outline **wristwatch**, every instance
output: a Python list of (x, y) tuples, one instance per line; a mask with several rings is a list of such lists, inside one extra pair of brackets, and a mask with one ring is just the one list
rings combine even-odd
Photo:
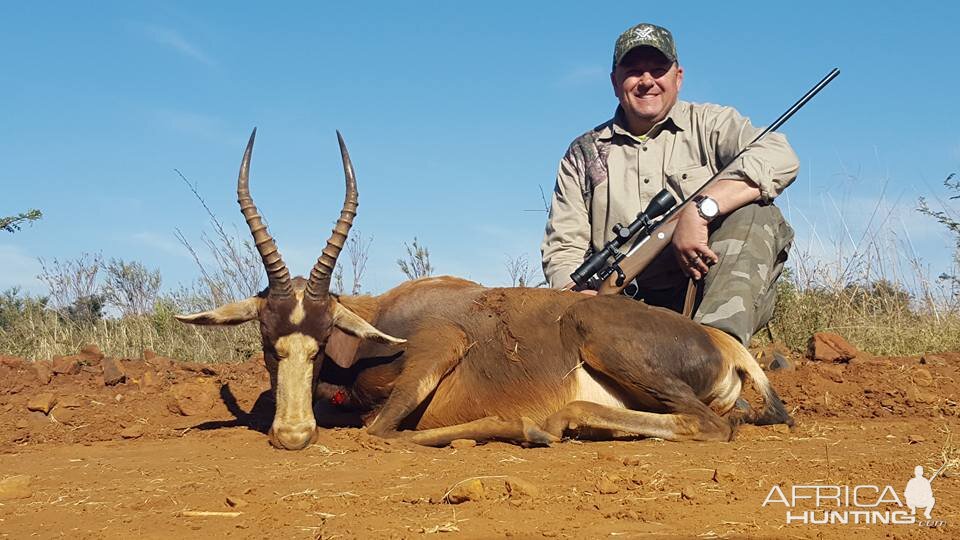
[(698, 210), (700, 216), (709, 223), (719, 215), (719, 207), (717, 202), (711, 197), (704, 195), (698, 195), (693, 200)]

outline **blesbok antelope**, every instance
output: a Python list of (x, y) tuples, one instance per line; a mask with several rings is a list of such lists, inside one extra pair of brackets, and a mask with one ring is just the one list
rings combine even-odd
[[(291, 278), (249, 195), (248, 180), (253, 134), (244, 153), (238, 183), (238, 199), (267, 271), (270, 285), (258, 296), (206, 312), (177, 318), (192, 324), (234, 324), (259, 320), (264, 353), (276, 399), (276, 411), (269, 437), (276, 447), (300, 450), (314, 440), (316, 425), (312, 404), (318, 382), (337, 384), (338, 400), (370, 414), (369, 433), (386, 437), (404, 437), (422, 445), (444, 445), (457, 438), (492, 439), (547, 444), (573, 433), (591, 437), (646, 436), (674, 440), (731, 440), (738, 422), (793, 424), (781, 401), (753, 357), (739, 342), (721, 331), (695, 323), (675, 313), (619, 296), (591, 297), (577, 293), (535, 288), (486, 288), (472, 282), (452, 277), (425, 278), (405, 283), (379, 296), (341, 297), (328, 293), (331, 274), (357, 209), (356, 180), (347, 150), (338, 133), (348, 191), (341, 216), (309, 279)], [(759, 412), (731, 411), (747, 377), (759, 389), (765, 404)]]

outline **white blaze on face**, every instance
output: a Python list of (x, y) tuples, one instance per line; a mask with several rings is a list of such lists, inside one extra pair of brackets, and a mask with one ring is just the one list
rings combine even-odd
[(272, 428), (273, 434), (283, 446), (293, 449), (301, 448), (310, 442), (304, 438), (312, 437), (316, 424), (312, 408), (313, 357), (319, 352), (319, 345), (314, 338), (298, 333), (294, 333), (278, 339), (274, 345), (278, 358), (276, 398), (276, 412)]
[(289, 318), (290, 322), (294, 325), (300, 325), (304, 319), (306, 314), (303, 305), (303, 291), (297, 291), (295, 294), (297, 300), (297, 304), (291, 313)]

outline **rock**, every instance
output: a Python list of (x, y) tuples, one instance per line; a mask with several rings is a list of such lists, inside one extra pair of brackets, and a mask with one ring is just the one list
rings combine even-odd
[(78, 408), (82, 406), (82, 402), (80, 398), (74, 395), (70, 395), (59, 399), (58, 402), (58, 408)]
[(50, 363), (46, 361), (35, 361), (34, 364), (34, 369), (36, 373), (37, 377), (41, 384), (47, 384), (51, 381), (52, 377), (52, 368)]
[(57, 398), (51, 393), (47, 392), (45, 393), (37, 394), (30, 399), (27, 404), (27, 410), (41, 412), (44, 414), (48, 414), (53, 407), (57, 402)]
[(219, 375), (215, 367), (211, 365), (194, 362), (180, 362), (180, 368), (184, 370), (205, 375), (214, 376)]
[(228, 495), (226, 498), (226, 503), (229, 507), (234, 508), (242, 508), (248, 506), (249, 504), (247, 501), (239, 497)]
[(684, 486), (681, 490), (681, 500), (693, 500), (695, 497), (695, 492), (691, 486)]
[(0, 501), (28, 498), (32, 497), (31, 481), (31, 477), (27, 475), (15, 475), (0, 480)]
[(79, 413), (75, 409), (71, 409), (63, 407), (62, 404), (59, 404), (51, 411), (49, 416), (58, 422), (69, 425), (74, 425)]
[(171, 401), (167, 406), (173, 412), (186, 416), (202, 415), (209, 411), (213, 406), (215, 399), (212, 385), (198, 382), (189, 382), (175, 385), (170, 389)]
[(132, 439), (141, 437), (143, 435), (144, 431), (143, 425), (139, 423), (135, 423), (123, 429), (120, 433), (121, 437), (125, 439)]
[(926, 441), (925, 437), (918, 435), (909, 435), (907, 438), (908, 443), (911, 444), (918, 444), (922, 443)]
[(790, 427), (785, 424), (776, 424), (771, 426), (772, 430), (777, 433), (784, 434), (790, 434)]
[(795, 369), (795, 363), (790, 359), (788, 357), (777, 352), (773, 352), (772, 357), (768, 365), (768, 370), (773, 371), (791, 371)]
[(461, 449), (474, 447), (478, 444), (475, 440), (471, 439), (457, 439), (450, 442), (450, 447), (454, 449)]
[(628, 466), (638, 466), (641, 464), (641, 460), (640, 456), (634, 455), (632, 456), (625, 456), (622, 460), (623, 465)]
[(605, 477), (600, 479), (597, 483), (597, 489), (599, 493), (604, 494), (615, 494), (619, 492), (619, 488), (610, 478)]
[(0, 364), (13, 369), (19, 370), (26, 364), (26, 360), (24, 358), (12, 356), (4, 355), (0, 354)]
[(105, 357), (101, 359), (101, 365), (103, 377), (103, 381), (106, 386), (112, 386), (120, 383), (126, 381), (126, 374), (123, 366), (121, 362), (115, 358)]
[(82, 367), (79, 360), (76, 356), (57, 356), (53, 358), (52, 365), (52, 370), (54, 374), (63, 375), (75, 375), (80, 373)]
[(729, 481), (735, 480), (737, 476), (737, 472), (736, 467), (732, 464), (726, 463), (722, 463), (717, 465), (713, 473), (712, 479), (714, 482)]
[(603, 447), (597, 450), (597, 459), (604, 461), (619, 461), (619, 458), (616, 453), (612, 448), (608, 447)]
[(446, 497), (447, 502), (454, 504), (460, 504), (469, 501), (481, 501), (484, 497), (484, 487), (480, 479), (472, 479), (460, 483), (455, 486)]
[(83, 356), (83, 359), (91, 362), (95, 362), (100, 360), (105, 357), (98, 345), (94, 344), (89, 344), (82, 347), (81, 348), (78, 356)]
[(919, 386), (931, 386), (933, 383), (933, 377), (931, 373), (928, 369), (924, 368), (919, 368), (914, 371), (912, 376), (913, 382)]
[(142, 356), (143, 360), (148, 361), (148, 362), (156, 358), (157, 354), (151, 349), (148, 348), (143, 350)]
[(537, 498), (540, 494), (539, 488), (533, 484), (525, 480), (515, 477), (510, 476), (505, 479), (506, 488), (509, 494), (510, 498)]
[(820, 332), (813, 335), (808, 342), (807, 357), (813, 361), (846, 363), (862, 354), (841, 336), (837, 334), (826, 332)]

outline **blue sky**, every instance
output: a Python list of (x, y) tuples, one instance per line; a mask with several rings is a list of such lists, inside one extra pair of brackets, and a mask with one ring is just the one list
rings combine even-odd
[(250, 180), (253, 194), (293, 274), (306, 273), (319, 253), (342, 203), (343, 185), (334, 129), (343, 131), (358, 173), (361, 206), (354, 230), (373, 238), (364, 289), (380, 292), (404, 279), (395, 262), (415, 236), (429, 248), (437, 271), (496, 285), (506, 283), (505, 258), (526, 255), (537, 267), (544, 220), (540, 190), (550, 193), (560, 157), (573, 137), (608, 118), (616, 105), (608, 79), (613, 42), (622, 30), (644, 20), (672, 29), (686, 73), (682, 99), (733, 105), (759, 125), (769, 123), (834, 65), (842, 75), (782, 129), (801, 157), (802, 175), (779, 202), (797, 230), (799, 254), (828, 258), (860, 241), (865, 229), (883, 225), (912, 247), (934, 274), (948, 269), (952, 243), (939, 227), (913, 210), (918, 196), (943, 197), (942, 179), (960, 168), (960, 114), (956, 33), (960, 6), (945, 2), (751, 2), (590, 5), (578, 2), (261, 3), (257, 2), (53, 2), (5, 4), (0, 17), (0, 156), (0, 215), (40, 207), (45, 219), (15, 235), (0, 233), (0, 290), (16, 284), (39, 293), (37, 257), (70, 259), (86, 251), (141, 262), (162, 271), (167, 288), (193, 280), (199, 273), (173, 234), (178, 227), (194, 242), (209, 225), (205, 213), (173, 170), (183, 171), (225, 223), (244, 226), (235, 201), (236, 172), (251, 127), (260, 127)]

